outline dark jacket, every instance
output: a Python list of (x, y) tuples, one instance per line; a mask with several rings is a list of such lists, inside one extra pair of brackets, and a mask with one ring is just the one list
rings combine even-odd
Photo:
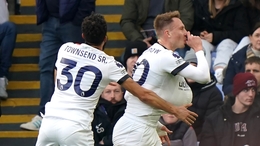
[(260, 22), (260, 10), (259, 10), (252, 6), (249, 2), (249, 0), (243, 0), (242, 2), (246, 8), (247, 16), (249, 20), (250, 28), (253, 28), (256, 23), (259, 22)]
[(255, 103), (259, 108), (260, 110), (260, 92), (258, 91), (257, 93), (254, 101)]
[[(236, 146), (233, 144), (234, 140), (235, 132), (234, 127), (233, 116), (231, 108), (232, 106), (231, 104), (227, 103), (220, 109), (213, 113), (209, 116), (207, 117), (203, 126), (202, 132), (201, 135), (200, 146)], [(260, 112), (259, 107), (254, 104), (247, 110), (250, 110), (248, 114), (247, 124), (247, 128), (249, 133), (247, 134), (249, 143), (248, 142), (249, 146), (259, 146), (260, 141), (259, 137), (260, 133)]]
[(102, 138), (105, 145), (101, 145), (104, 146), (113, 146), (112, 139), (112, 135), (113, 129), (116, 123), (121, 117), (124, 113), (126, 106), (126, 102), (124, 99), (121, 101), (115, 104), (113, 104), (106, 100), (102, 98), (101, 97), (94, 112), (94, 118), (92, 124), (92, 129), (94, 136), (95, 146), (101, 146), (99, 143), (102, 140)]
[(247, 58), (247, 52), (246, 54), (249, 45), (247, 45), (240, 50), (234, 54), (232, 56), (230, 59), (226, 69), (226, 72), (224, 76), (223, 85), (222, 89), (224, 93), (224, 95), (230, 95), (232, 94), (233, 84), (233, 80), (234, 76), (238, 73), (246, 71), (245, 70), (245, 61)]
[(222, 40), (229, 38), (237, 43), (241, 42), (240, 41), (243, 37), (248, 35), (249, 31), (249, 26), (245, 9), (242, 4), (239, 0), (231, 0), (230, 4), (222, 9), (215, 17), (216, 18), (211, 18), (211, 15), (209, 11), (208, 0), (193, 0), (194, 7), (195, 13), (194, 24), (192, 29), (192, 33), (199, 36), (201, 31), (206, 31), (213, 34), (213, 37), (212, 44), (215, 45), (219, 44)]
[[(95, 11), (95, 0), (60, 0), (59, 5), (59, 11), (60, 19), (60, 23), (73, 22), (74, 25), (80, 26), (84, 18), (89, 15), (93, 12)], [(49, 16), (49, 13), (47, 9), (46, 2), (45, 0), (37, 0), (36, 3), (36, 9), (37, 21), (37, 25), (38, 25), (48, 20)]]
[[(128, 40), (132, 41), (139, 40), (143, 40), (144, 38), (140, 31), (142, 25), (145, 21), (147, 17), (149, 9), (149, 0), (125, 0), (122, 16), (120, 22), (121, 27), (123, 32), (127, 39)], [(193, 8), (191, 0), (165, 0), (165, 12), (173, 11), (177, 10), (180, 12), (181, 18), (180, 18), (184, 24), (187, 30), (189, 30), (192, 28), (194, 16)]]
[(192, 126), (194, 129), (196, 133), (198, 140), (200, 139), (199, 135), (201, 132), (202, 126), (206, 117), (215, 111), (221, 106), (223, 105), (223, 99), (222, 95), (220, 91), (216, 86), (216, 80), (214, 76), (212, 74), (211, 77), (211, 82), (210, 82), (207, 84), (192, 83), (188, 83), (193, 93), (192, 106), (188, 109), (198, 114), (198, 116), (196, 120), (193, 124)]

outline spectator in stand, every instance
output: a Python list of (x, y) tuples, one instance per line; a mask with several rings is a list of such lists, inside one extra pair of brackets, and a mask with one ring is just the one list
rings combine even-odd
[[(122, 16), (120, 22), (121, 27), (124, 34), (127, 39), (127, 40), (132, 41), (140, 40), (144, 41), (147, 45), (149, 47), (154, 44), (157, 40), (156, 33), (154, 29), (153, 24), (155, 17), (159, 14), (160, 14), (171, 11), (179, 11), (180, 13), (180, 18), (184, 24), (186, 29), (187, 30), (191, 30), (193, 24), (194, 14), (194, 10), (192, 4), (192, 0), (140, 0), (125, 0)], [(184, 57), (185, 51), (182, 50), (184, 49), (178, 49), (178, 53), (183, 57)]]
[(260, 57), (256, 56), (253, 56), (249, 58), (245, 61), (245, 72), (249, 72), (253, 74), (257, 80), (257, 93), (255, 98), (255, 102), (259, 105), (257, 106), (260, 106)]
[(211, 52), (216, 50), (216, 57), (214, 61), (213, 67), (213, 71), (218, 82), (222, 84), (223, 80), (223, 73), (222, 75), (223, 70), (227, 65), (232, 53), (241, 39), (248, 34), (249, 27), (247, 23), (246, 11), (242, 4), (239, 0), (194, 0), (195, 17), (194, 21), (194, 25), (191, 32), (196, 35), (200, 36), (203, 40), (203, 46), (206, 52), (206, 57), (210, 67), (211, 65)]
[(113, 82), (106, 86), (106, 87), (102, 93), (97, 105), (97, 106), (94, 112), (94, 118), (92, 124), (93, 135), (94, 135), (95, 146), (113, 146), (112, 139), (112, 134), (114, 126), (118, 120), (124, 113), (124, 111), (126, 107), (126, 102), (124, 98), (123, 97), (124, 93), (122, 88), (118, 83), (114, 82)]
[(207, 117), (204, 123), (201, 135), (200, 146), (259, 146), (260, 139), (256, 136), (260, 134), (260, 112), (259, 108), (254, 101), (257, 89), (257, 81), (255, 77), (250, 73), (238, 73), (234, 78), (233, 85), (233, 89), (232, 91), (234, 96), (229, 96), (226, 102), (221, 109), (218, 110)]
[(9, 21), (9, 13), (6, 0), (0, 0), (0, 51), (1, 49), (0, 55), (1, 53), (0, 60), (1, 64), (0, 65), (0, 99), (7, 99), (8, 95), (6, 89), (6, 87), (8, 83), (8, 75), (9, 69), (12, 63), (11, 61), (12, 55), (15, 45), (17, 33), (15, 24)]
[(250, 44), (244, 47), (240, 50), (234, 54), (232, 56), (229, 61), (224, 78), (223, 84), (223, 88), (224, 95), (228, 95), (232, 94), (232, 89), (233, 87), (232, 82), (235, 75), (240, 72), (244, 72), (245, 70), (245, 60), (250, 57), (255, 56), (256, 56), (260, 57), (260, 44), (258, 43), (260, 40), (260, 23), (256, 23), (256, 24), (253, 28), (249, 36), (250, 40)]
[[(190, 79), (186, 79), (188, 84), (190, 87), (192, 91), (193, 95), (192, 102), (192, 106), (187, 109), (189, 109), (194, 112), (198, 114), (198, 118), (196, 120), (192, 125), (196, 133), (199, 142), (200, 138), (200, 135), (203, 123), (204, 123), (206, 117), (215, 111), (222, 105), (223, 105), (223, 98), (222, 94), (216, 85), (217, 82), (214, 76), (214, 75), (211, 74), (211, 80), (209, 83), (205, 84), (201, 84)], [(195, 66), (197, 66), (197, 59), (195, 54), (191, 51), (187, 51), (184, 60)]]
[[(255, 100), (256, 100), (255, 103), (256, 101), (259, 107), (260, 105), (260, 57), (256, 56), (252, 56), (252, 57), (247, 58), (245, 62), (245, 72), (249, 72), (253, 74), (256, 78), (258, 83), (257, 92)], [(231, 93), (228, 95), (232, 95)]]
[(40, 56), (39, 60), (40, 74), (40, 102), (38, 114), (30, 122), (19, 125), (22, 129), (31, 130), (39, 130), (41, 123), (42, 119), (41, 114), (45, 114), (45, 104), (50, 100), (52, 95), (54, 91), (54, 75), (55, 63), (57, 56), (58, 51), (62, 44), (68, 42), (83, 43), (84, 41), (81, 35), (81, 24), (86, 16), (89, 16), (95, 9), (95, 0), (78, 0), (74, 1), (66, 0), (37, 0), (36, 5), (37, 25), (42, 24), (42, 41), (40, 45)]
[(123, 54), (123, 60), (122, 62), (124, 66), (125, 66), (127, 71), (130, 76), (132, 76), (132, 72), (135, 64), (137, 60), (142, 53), (147, 49), (147, 44), (142, 41), (137, 41), (139, 40), (132, 42), (131, 42), (126, 46), (125, 51)]
[[(246, 8), (247, 14), (247, 18), (249, 19), (249, 23), (251, 29), (252, 28), (257, 24), (255, 23), (260, 22), (260, 1), (258, 0), (241, 0), (244, 5)], [(234, 52), (232, 53), (235, 53), (245, 46), (251, 43), (250, 42), (249, 36), (245, 36), (239, 43)], [(248, 35), (250, 35), (249, 33)]]
[[(162, 114), (162, 115), (159, 121), (164, 125), (170, 130), (174, 132), (173, 133), (168, 134), (170, 140), (170, 144), (173, 146), (197, 146), (197, 138), (194, 130), (192, 127), (181, 121), (179, 121), (177, 117), (173, 115), (169, 114)], [(168, 146), (165, 144), (163, 144), (163, 146)]]

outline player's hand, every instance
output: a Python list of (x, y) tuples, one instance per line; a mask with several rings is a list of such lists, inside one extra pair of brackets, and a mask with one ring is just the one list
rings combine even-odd
[(162, 143), (165, 144), (163, 143), (167, 142), (168, 146), (170, 146), (170, 140), (167, 133), (171, 134), (173, 132), (169, 130), (166, 126), (162, 126), (159, 132), (158, 130), (157, 132), (160, 138)]
[(187, 32), (186, 37), (187, 37), (186, 44), (190, 47), (196, 52), (202, 50), (203, 50), (201, 38), (198, 36), (194, 36), (191, 34), (189, 33), (191, 32)]
[(191, 106), (192, 105), (191, 103), (186, 105), (178, 107), (177, 108), (177, 113), (175, 113), (175, 116), (182, 121), (188, 124), (188, 125), (192, 125), (198, 116), (197, 114), (188, 110), (187, 108)]
[(144, 41), (147, 45), (147, 47), (148, 49), (151, 45), (149, 41), (153, 40), (152, 39), (152, 37), (148, 37), (148, 38), (143, 39), (143, 43)]

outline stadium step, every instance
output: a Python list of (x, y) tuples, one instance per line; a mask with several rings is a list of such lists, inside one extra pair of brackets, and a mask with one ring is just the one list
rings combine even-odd
[[(39, 33), (34, 33), (36, 34), (18, 34), (17, 37), (16, 42), (34, 42), (41, 41), (42, 37), (43, 36)], [(121, 40), (125, 40), (125, 38), (122, 32), (109, 32), (107, 33), (109, 40), (117, 40), (115, 41)]]
[[(2, 117), (0, 117), (0, 146), (34, 146), (38, 135), (38, 131), (26, 131), (19, 128), (20, 124), (31, 120), (36, 114), (38, 110), (38, 106), (40, 101), (39, 96), (40, 81), (39, 80), (39, 67), (38, 65), (40, 50), (39, 48), (42, 36), (41, 35), (41, 26), (36, 26), (35, 5), (36, 0), (21, 0), (21, 15), (11, 15), (9, 20), (16, 24), (18, 33), (16, 41), (16, 47), (13, 53), (12, 63), (13, 63), (10, 69), (9, 79), (9, 83), (7, 87), (8, 99), (4, 101), (1, 101), (2, 111)], [(124, 50), (126, 38), (124, 36), (119, 25), (122, 11), (122, 5), (124, 4), (124, 0), (96, 0), (96, 12), (103, 14), (108, 24), (108, 37), (109, 41), (106, 46), (105, 52), (109, 55), (119, 57)]]
[[(14, 16), (10, 16), (10, 20), (15, 23), (18, 24), (35, 24), (36, 22), (36, 16), (34, 15), (12, 15)], [(110, 14), (108, 15), (103, 15), (107, 23), (119, 23), (121, 16), (122, 15)]]
[[(96, 5), (99, 6), (113, 6), (117, 5), (122, 6), (124, 4), (124, 0), (96, 0)], [(21, 5), (23, 7), (30, 6), (28, 7), (34, 6), (36, 5), (36, 1), (34, 0), (22, 0)]]

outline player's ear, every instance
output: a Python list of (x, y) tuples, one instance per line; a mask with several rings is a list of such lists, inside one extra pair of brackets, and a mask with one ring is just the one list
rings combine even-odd
[(108, 40), (108, 36), (106, 35), (104, 39), (105, 44)]
[(84, 34), (82, 32), (82, 38), (85, 40)]
[(166, 33), (168, 37), (171, 37), (171, 35), (169, 31), (170, 30), (165, 30), (165, 34)]

